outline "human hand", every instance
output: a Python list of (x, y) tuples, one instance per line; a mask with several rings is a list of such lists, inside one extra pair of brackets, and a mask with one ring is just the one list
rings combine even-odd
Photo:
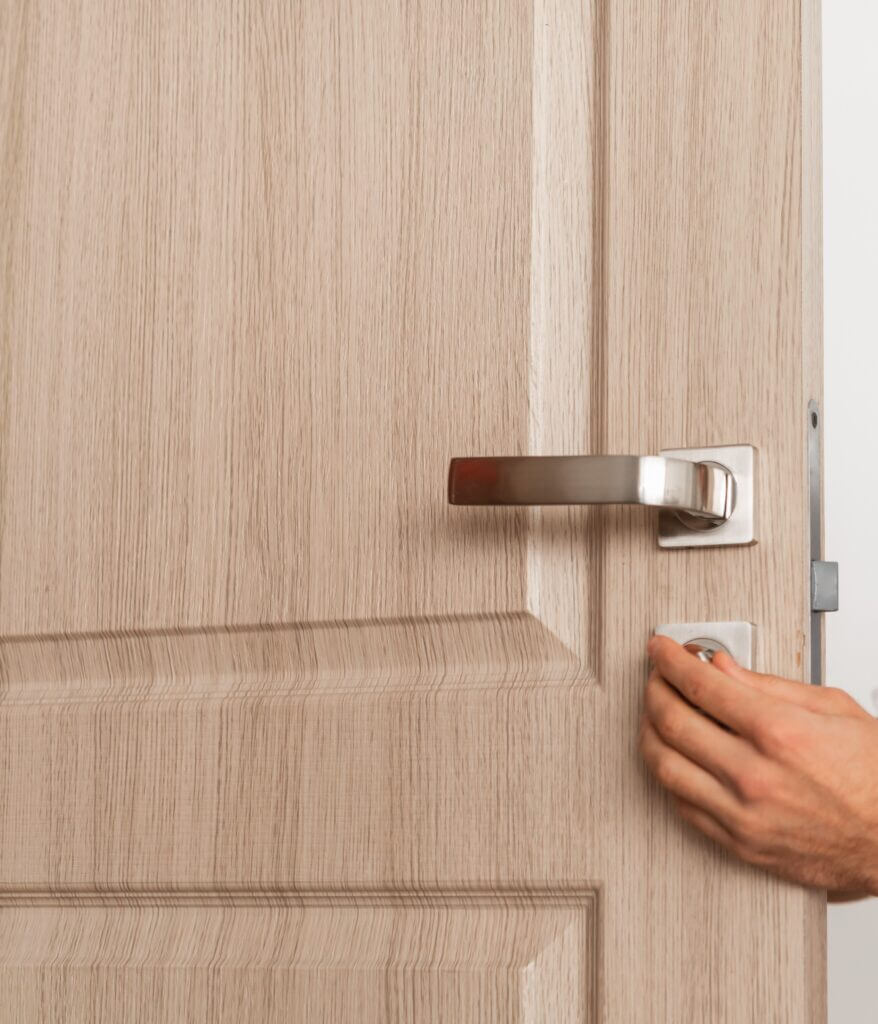
[(672, 792), (682, 818), (738, 857), (801, 884), (846, 894), (878, 895), (878, 722), (842, 691), (808, 685), (746, 670), (721, 651), (708, 664), (665, 636), (653, 636), (647, 646), (654, 666), (648, 679), (639, 742), (645, 762), (662, 785)]

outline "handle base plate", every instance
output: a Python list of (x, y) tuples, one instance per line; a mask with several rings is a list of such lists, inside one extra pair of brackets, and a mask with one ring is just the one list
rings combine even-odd
[(694, 530), (692, 524), (672, 512), (661, 512), (659, 516), (658, 533), (659, 546), (663, 548), (685, 548), (748, 545), (756, 543), (755, 467), (757, 451), (752, 445), (737, 445), (692, 449), (663, 449), (660, 455), (696, 462), (712, 462), (723, 466), (733, 474), (736, 486), (735, 504), (731, 517), (724, 523)]

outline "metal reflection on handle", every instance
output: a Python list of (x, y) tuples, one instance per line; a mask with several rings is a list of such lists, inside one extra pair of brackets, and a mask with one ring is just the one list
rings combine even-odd
[(731, 517), (735, 503), (735, 477), (724, 466), (710, 462), (696, 462), (664, 456), (555, 456), (455, 458), (449, 468), (448, 493), (449, 503), (457, 505), (516, 505), (633, 504), (656, 507), (715, 524), (725, 523)]

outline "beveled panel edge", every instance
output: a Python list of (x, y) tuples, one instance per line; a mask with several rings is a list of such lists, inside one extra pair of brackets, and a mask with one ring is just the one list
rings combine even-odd
[[(563, 898), (542, 898), (536, 893), (519, 894), (448, 891), (419, 899), (390, 890), (380, 893), (311, 893), (309, 898), (266, 903), (209, 904), (105, 902), (99, 905), (65, 902), (14, 904), (0, 900), (0, 913), (6, 924), (6, 938), (0, 968), (13, 981), (21, 971), (75, 972), (88, 969), (103, 955), (95, 944), (118, 932), (130, 938), (144, 926), (148, 931), (135, 943), (124, 942), (125, 957), (110, 966), (116, 970), (142, 966), (191, 972), (216, 963), (218, 950), (225, 946), (233, 951), (231, 962), (262, 972), (314, 970), (326, 965), (320, 952), (332, 951), (332, 936), (340, 925), (353, 943), (345, 945), (345, 962), (329, 964), (339, 969), (364, 969), (381, 973), (405, 963), (418, 974), (441, 970), (449, 948), (453, 958), (456, 947), (433, 948), (433, 959), (407, 958), (405, 946), (395, 949), (402, 956), (389, 960), (371, 955), (376, 937), (387, 939), (401, 927), (423, 935), (425, 914), (446, 935), (469, 936), (464, 962), (452, 961), (455, 970), (480, 972), (488, 968), (505, 974), (508, 984), (514, 977), (535, 1008), (544, 1012), (561, 999), (572, 998), (575, 984), (577, 1008), (596, 1021), (599, 1004), (599, 918), (595, 891), (567, 892)], [(300, 943), (303, 932), (323, 939), (319, 949)], [(564, 954), (561, 974), (551, 971), (551, 958)], [(549, 975), (541, 981), (534, 975), (549, 965)], [(254, 920), (273, 922), (261, 929), (254, 928)], [(381, 917), (371, 919), (365, 911), (376, 911)], [(31, 937), (23, 943), (15, 935)], [(486, 910), (492, 918), (477, 916)]]
[[(601, 954), (600, 885), (581, 884), (577, 887), (517, 887), (486, 889), (461, 887), (408, 889), (374, 887), (338, 889), (316, 889), (270, 893), (193, 890), (174, 892), (156, 890), (97, 892), (82, 890), (17, 892), (0, 890), (0, 912), (39, 910), (70, 911), (100, 909), (113, 911), (161, 909), (173, 910), (280, 909), (384, 909), (415, 910), (516, 909), (529, 908), (539, 911), (568, 911), (581, 915), (580, 925), (585, 955), (582, 965), (582, 981), (590, 1020), (596, 1020), (600, 1004)], [(537, 958), (542, 951), (538, 948), (533, 955)], [(527, 969), (533, 961), (528, 961), (522, 968)]]
[(577, 655), (533, 614), (524, 612), (239, 628), (0, 639), (0, 706), (170, 699), (204, 700), (303, 696), (313, 694), (366, 696), (400, 692), (447, 692), (567, 684), (581, 686), (594, 679)]
[[(608, 219), (609, 102), (608, 9), (600, 0), (533, 1), (531, 274), (531, 328), (529, 346), (529, 415), (527, 449), (533, 455), (600, 454), (607, 452), (608, 345), (605, 258)], [(527, 608), (577, 654), (597, 681), (603, 677), (602, 631), (598, 611), (603, 606), (605, 514), (600, 508), (534, 509), (528, 511)]]
[(78, 906), (147, 907), (236, 906), (307, 907), (340, 906), (384, 907), (388, 906), (452, 908), (470, 906), (501, 907), (505, 905), (520, 906), (582, 908), (597, 915), (601, 888), (598, 882), (577, 882), (567, 886), (496, 886), (491, 888), (459, 886), (411, 887), (404, 886), (362, 886), (355, 884), (341, 888), (301, 887), (272, 890), (194, 887), (175, 889), (142, 888), (110, 889), (57, 888), (49, 889), (0, 887), (0, 906)]

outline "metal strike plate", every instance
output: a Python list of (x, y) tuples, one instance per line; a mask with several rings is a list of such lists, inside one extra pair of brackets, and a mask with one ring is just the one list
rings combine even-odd
[(838, 611), (839, 605), (839, 588), (838, 563), (818, 560), (811, 562), (811, 612), (831, 612)]
[(837, 611), (839, 604), (838, 563), (823, 561), (821, 454), (821, 442), (822, 418), (817, 400), (810, 400), (807, 410), (807, 427), (809, 475), (810, 552), (811, 562), (810, 595), (811, 600), (810, 631), (811, 656), (810, 661), (810, 682), (814, 685), (822, 684), (823, 664), (823, 625), (821, 616), (823, 612)]
[(709, 650), (716, 649), (727, 651), (742, 667), (753, 670), (756, 662), (756, 628), (754, 623), (739, 621), (731, 622), (704, 622), (665, 624), (657, 626), (654, 633), (667, 636), (681, 644), (696, 643)]
[(733, 475), (735, 482), (735, 498), (733, 511), (728, 520), (718, 524), (663, 510), (659, 516), (658, 533), (659, 546), (665, 548), (680, 548), (749, 545), (756, 543), (756, 508), (755, 493), (756, 449), (750, 445), (736, 445), (692, 449), (662, 449), (661, 455), (696, 462), (713, 462), (725, 468)]

